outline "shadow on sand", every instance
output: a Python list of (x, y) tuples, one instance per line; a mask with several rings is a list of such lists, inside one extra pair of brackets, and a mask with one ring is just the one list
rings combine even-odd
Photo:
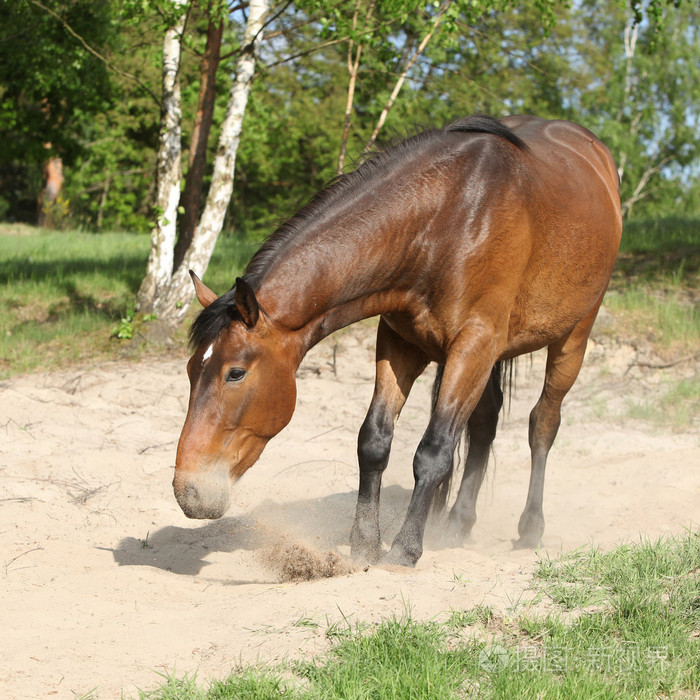
[[(157, 568), (181, 575), (198, 575), (209, 563), (205, 558), (213, 552), (235, 552), (241, 550), (260, 552), (274, 547), (284, 539), (309, 543), (315, 548), (337, 552), (338, 548), (348, 544), (357, 496), (356, 490), (326, 497), (283, 503), (266, 501), (244, 516), (226, 517), (192, 528), (168, 526), (148, 535), (145, 540), (126, 536), (112, 552), (118, 566), (145, 566)], [(385, 541), (389, 541), (397, 531), (409, 500), (411, 491), (393, 484), (382, 490), (381, 528)], [(250, 583), (250, 581), (228, 581), (232, 584)]]

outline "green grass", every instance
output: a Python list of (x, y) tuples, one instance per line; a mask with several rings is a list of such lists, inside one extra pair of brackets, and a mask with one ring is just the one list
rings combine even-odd
[(605, 301), (606, 308), (615, 316), (617, 328), (623, 332), (627, 339), (640, 339), (664, 356), (687, 354), (700, 347), (700, 308), (697, 304), (700, 300), (700, 289), (691, 295), (686, 291), (667, 285), (636, 282), (625, 287), (610, 290)]
[(96, 350), (106, 352), (110, 328), (124, 313), (139, 283), (139, 264), (148, 254), (148, 237), (120, 234), (93, 235), (68, 232), (31, 231), (30, 235), (0, 235), (0, 288), (3, 294), (0, 309), (0, 353), (2, 374), (48, 368), (88, 356)]
[[(149, 250), (149, 236), (142, 234), (114, 233), (94, 234), (70, 231), (53, 231), (5, 225), (0, 227), (0, 359), (0, 377), (23, 372), (51, 369), (82, 360), (98, 360), (115, 356), (124, 346), (112, 336), (124, 319), (130, 322), (135, 296), (144, 273)], [(239, 243), (235, 238), (220, 238), (206, 278), (211, 287), (222, 292), (228, 289), (256, 247)]]
[[(634, 220), (625, 222), (620, 249), (621, 253), (662, 253), (674, 257), (690, 256), (695, 253), (700, 245), (700, 222), (694, 218), (663, 218), (648, 220)], [(697, 272), (697, 267), (700, 263), (696, 260), (694, 264)]]
[(585, 548), (556, 559), (542, 558), (534, 576), (533, 586), (550, 599), (554, 609), (547, 614), (523, 616), (518, 619), (500, 619), (484, 606), (451, 614), (445, 623), (417, 622), (407, 615), (402, 620), (390, 619), (371, 629), (350, 626), (327, 655), (274, 667), (243, 667), (226, 679), (202, 685), (193, 678), (168, 677), (160, 687), (139, 697), (167, 700), (215, 700), (247, 698), (292, 698), (300, 700), (439, 699), (454, 699), (475, 696), (486, 698), (623, 698), (696, 697), (700, 696), (700, 533), (689, 532), (679, 537), (621, 546), (609, 552)]
[(280, 697), (294, 697), (284, 694), (284, 683), (281, 677), (273, 669), (262, 671), (251, 669), (244, 669), (222, 681), (212, 681), (206, 691), (197, 683), (197, 675), (178, 678), (174, 675), (164, 676), (165, 680), (162, 685), (151, 691), (142, 691), (139, 696), (142, 700), (267, 700)]
[(693, 423), (700, 414), (700, 376), (692, 377), (668, 382), (665, 390), (659, 399), (630, 401), (627, 410), (627, 415), (632, 418), (643, 420), (661, 427), (671, 427), (674, 431), (686, 430), (692, 427)]
[(655, 348), (661, 355), (672, 356), (691, 353), (700, 347), (700, 221), (696, 219), (662, 219), (651, 221), (632, 221), (625, 224), (618, 260), (605, 305), (616, 316), (616, 331), (632, 340), (641, 340)]
[(539, 633), (545, 647), (566, 650), (567, 674), (585, 680), (586, 688), (597, 688), (595, 697), (644, 697), (675, 696), (696, 697), (700, 691), (700, 533), (689, 532), (683, 537), (625, 545), (608, 552), (587, 549), (568, 555), (557, 561), (543, 560), (536, 575), (542, 589), (565, 611), (596, 606), (568, 623), (556, 615), (543, 619)]

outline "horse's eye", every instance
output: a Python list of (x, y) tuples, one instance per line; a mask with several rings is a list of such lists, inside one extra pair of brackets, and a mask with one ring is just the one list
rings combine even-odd
[(246, 370), (239, 368), (234, 368), (230, 369), (226, 377), (226, 382), (236, 382), (240, 381), (244, 378), (246, 374)]

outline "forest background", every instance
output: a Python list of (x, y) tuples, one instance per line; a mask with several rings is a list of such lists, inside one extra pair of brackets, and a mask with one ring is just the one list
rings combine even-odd
[[(233, 191), (221, 232), (242, 242), (260, 241), (336, 174), (353, 167), (372, 144), (381, 123), (380, 143), (427, 126), (440, 126), (473, 112), (499, 116), (518, 112), (572, 120), (591, 128), (611, 149), (622, 177), (622, 209), (627, 218), (695, 217), (700, 213), (700, 169), (698, 165), (700, 98), (700, 8), (695, 1), (629, 5), (620, 0), (441, 1), (428, 3), (408, 0), (303, 0), (270, 4), (258, 34), (257, 58), (236, 158)], [(0, 221), (43, 222), (53, 227), (91, 231), (153, 231), (162, 212), (156, 206), (161, 122), (164, 34), (181, 25), (178, 88), (181, 92), (181, 190), (192, 167), (193, 132), (201, 109), (201, 90), (214, 29), (220, 33), (212, 121), (201, 193), (194, 206), (178, 206), (178, 226), (186, 216), (197, 218), (211, 182), (211, 169), (232, 81), (246, 48), (244, 34), (250, 5), (207, 0), (108, 0), (96, 4), (79, 0), (0, 0)], [(62, 181), (59, 196), (43, 199), (50, 162), (60, 162)]]

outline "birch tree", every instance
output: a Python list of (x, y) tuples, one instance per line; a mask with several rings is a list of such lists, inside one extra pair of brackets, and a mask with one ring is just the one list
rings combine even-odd
[[(363, 41), (355, 41), (351, 36), (348, 46), (347, 57), (347, 63), (349, 78), (341, 144), (337, 169), (337, 175), (342, 174), (347, 151), (347, 143), (349, 138), (357, 79), (363, 48)], [(352, 33), (356, 31), (360, 14), (363, 9), (361, 0), (357, 0), (352, 21)], [(365, 23), (371, 22), (377, 0), (370, 0), (368, 7), (365, 11)]]
[[(181, 174), (173, 165), (171, 180), (158, 180), (158, 201), (174, 207), (172, 220), (163, 214), (154, 228), (151, 253), (146, 276), (139, 292), (139, 311), (155, 313), (160, 320), (169, 324), (176, 324), (185, 314), (194, 295), (188, 272), (193, 269), (202, 276), (208, 265), (221, 229), (233, 189), (236, 155), (240, 139), (242, 125), (257, 60), (266, 17), (269, 11), (269, 0), (250, 0), (242, 45), (219, 137), (211, 184), (204, 210), (180, 264), (175, 269), (174, 260), (176, 217), (179, 198)], [(161, 149), (165, 150), (165, 140), (174, 150), (177, 139), (178, 165), (180, 158), (180, 131), (173, 118), (164, 108), (161, 142)], [(177, 179), (177, 197), (174, 187), (165, 187)], [(166, 52), (164, 43), (164, 77), (166, 69)], [(156, 285), (149, 281), (152, 276), (157, 280)]]
[(180, 86), (178, 76), (180, 67), (181, 41), (185, 26), (185, 10), (188, 0), (172, 0), (175, 12), (175, 19), (165, 32), (163, 47), (161, 120), (159, 147), (157, 160), (156, 219), (151, 231), (151, 247), (145, 276), (141, 284), (138, 295), (140, 309), (147, 314), (156, 310), (158, 300), (166, 293), (171, 280), (173, 269), (173, 253), (176, 239), (177, 211), (180, 196), (181, 168), (181, 105)]

